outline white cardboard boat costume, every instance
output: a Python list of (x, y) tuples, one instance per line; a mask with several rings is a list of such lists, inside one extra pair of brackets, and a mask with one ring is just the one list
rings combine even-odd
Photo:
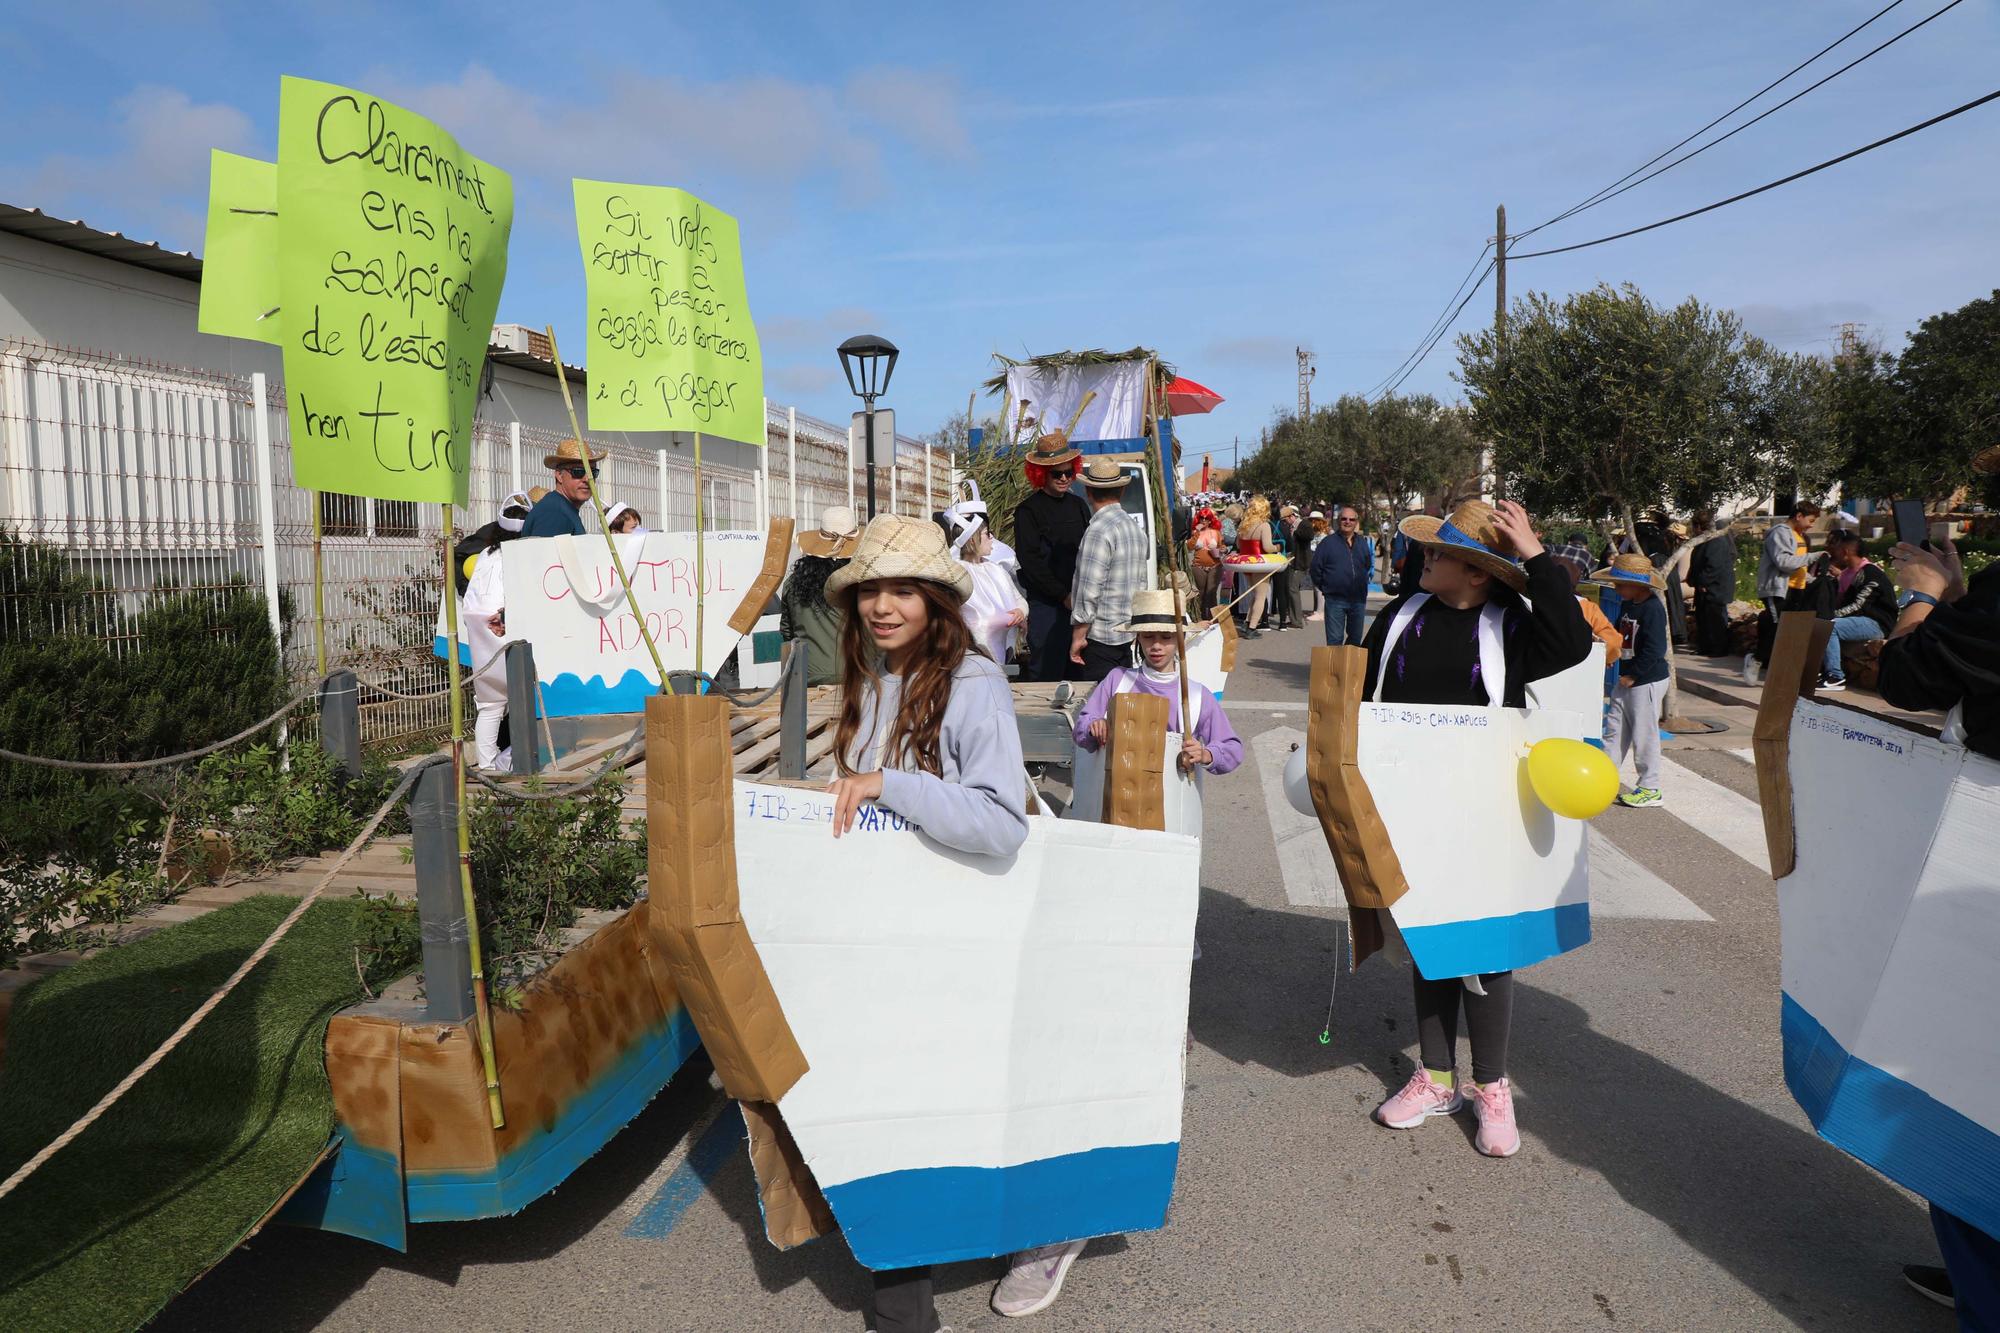
[(1126, 701), (1112, 727), (1121, 823), (1087, 824), (1030, 816), (1026, 840), (1010, 857), (972, 855), (937, 844), (903, 816), (866, 804), (845, 837), (831, 837), (832, 797), (819, 788), (731, 780), (730, 707), (717, 695), (647, 700), (649, 920), (661, 956), (730, 1094), (743, 1101), (769, 1237), (783, 1247), (838, 1227), (859, 1261), (874, 1269), (1006, 1254), (1037, 1245), (1163, 1225), (1177, 1167), (1189, 979), (1201, 857), (1197, 839), (1137, 827), (1158, 820), (1142, 780), (1163, 729), (1164, 700)]
[[(1756, 748), (1781, 919), (1781, 1028), (1786, 1084), (1818, 1132), (1837, 1147), (1988, 1234), (2000, 1232), (2000, 1031), (1993, 1022), (1992, 980), (2000, 953), (2000, 762), (1855, 709), (1797, 698), (1802, 669), (1818, 669), (1826, 623), (1794, 612), (1780, 630), (1759, 716)], [(1857, 835), (1854, 799), (1866, 792), (1867, 828)]]
[[(1202, 837), (1204, 770), (1197, 768), (1185, 776), (1178, 771), (1178, 760), (1186, 732), (1169, 728), (1165, 736), (1161, 780), (1164, 829), (1197, 838)], [(1105, 753), (1102, 745), (1093, 750), (1075, 744), (1072, 761), (1072, 800), (1062, 813), (1065, 820), (1100, 821), (1104, 802)], [(1189, 685), (1187, 729), (1197, 727), (1205, 706), (1203, 682), (1195, 671), (1185, 668)], [(1227, 675), (1220, 672), (1222, 636), (1217, 628), (1209, 625), (1200, 637), (1207, 647), (1202, 660), (1214, 674)], [(1123, 676), (1113, 694), (1133, 693), (1129, 673)], [(1168, 594), (1148, 590), (1137, 596), (1167, 601)], [(1189, 659), (1195, 655), (1195, 635), (1187, 638)], [(1127, 624), (1123, 629), (1136, 632), (1136, 624)], [(1135, 618), (1140, 609), (1135, 602)]]
[[(1595, 739), (1601, 726), (1602, 664), (1595, 645), (1572, 667), (1526, 686), (1527, 708), (1381, 703), (1382, 678), (1396, 645), (1428, 595), (1419, 593), (1404, 603), (1391, 623), (1376, 680), (1366, 681), (1366, 650), (1330, 647), (1314, 651), (1306, 764), (1313, 805), (1331, 846), (1352, 911), (1356, 964), (1375, 946), (1369, 910), (1383, 912), (1423, 977), (1443, 979), (1522, 968), (1582, 945), (1590, 939), (1588, 842), (1584, 823), (1555, 815), (1536, 795), (1527, 775), (1526, 755), (1534, 743), (1551, 738)], [(1490, 604), (1479, 622), (1481, 675), (1490, 699), (1504, 698), (1506, 686), (1500, 607)], [(1478, 849), (1476, 874), (1467, 866), (1470, 848)]]

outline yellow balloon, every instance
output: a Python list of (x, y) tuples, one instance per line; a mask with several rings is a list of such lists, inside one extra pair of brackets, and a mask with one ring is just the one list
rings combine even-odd
[(466, 578), (470, 579), (474, 572), (479, 557), (477, 553), (466, 556), (462, 563), (462, 569)]
[(1541, 801), (1556, 814), (1575, 819), (1588, 819), (1608, 808), (1619, 792), (1619, 776), (1615, 765), (1603, 751), (1578, 739), (1552, 738), (1540, 741), (1531, 748), (1527, 760), (1530, 782)]

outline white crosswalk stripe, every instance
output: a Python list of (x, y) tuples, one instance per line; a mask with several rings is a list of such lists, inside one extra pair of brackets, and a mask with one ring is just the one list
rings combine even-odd
[(1602, 831), (1594, 827), (1589, 830), (1590, 866), (1590, 909), (1593, 918), (1713, 921), (1710, 915), (1612, 842)]
[(1769, 860), (1761, 810), (1756, 802), (1664, 755), (1661, 761), (1669, 809), (1684, 823), (1768, 874)]

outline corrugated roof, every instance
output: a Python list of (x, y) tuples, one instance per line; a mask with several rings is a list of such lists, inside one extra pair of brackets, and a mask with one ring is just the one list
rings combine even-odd
[(0, 230), (192, 281), (199, 281), (202, 265), (200, 258), (189, 252), (168, 250), (155, 242), (137, 241), (120, 233), (101, 231), (80, 220), (66, 220), (48, 215), (37, 209), (26, 209), (0, 202)]

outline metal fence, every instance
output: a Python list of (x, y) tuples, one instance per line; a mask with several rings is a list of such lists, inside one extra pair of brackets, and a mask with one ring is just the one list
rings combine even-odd
[[(260, 375), (231, 375), (0, 338), (0, 529), (14, 539), (0, 549), (0, 629), (8, 637), (29, 624), (97, 637), (122, 653), (136, 644), (135, 614), (151, 592), (168, 587), (205, 596), (218, 611), (231, 596), (277, 590), (274, 620), (290, 674), (303, 681), (315, 673), (312, 494), (294, 484), (283, 386)], [(396, 692), (364, 691), (362, 733), (371, 743), (410, 747), (439, 735), (448, 723), (445, 666), (432, 652), (440, 589), (441, 506), (322, 493), (320, 557), (327, 659)], [(709, 530), (750, 529), (784, 515), (812, 524), (829, 504), (865, 505), (847, 430), (784, 407), (769, 406), (762, 466), (753, 471), (703, 462), (703, 517)], [(488, 521), (508, 492), (547, 480), (541, 460), (564, 435), (483, 415), (476, 419), (468, 504), (455, 514), (460, 530)], [(607, 452), (606, 490), (641, 510), (650, 528), (689, 531), (694, 525), (694, 470), (685, 454), (592, 437)], [(950, 457), (916, 440), (898, 439), (894, 467), (878, 459), (881, 493), (899, 513), (924, 514), (949, 502)], [(87, 591), (55, 608), (38, 592), (36, 561), (51, 549), (87, 581)], [(262, 496), (269, 489), (269, 542)]]

